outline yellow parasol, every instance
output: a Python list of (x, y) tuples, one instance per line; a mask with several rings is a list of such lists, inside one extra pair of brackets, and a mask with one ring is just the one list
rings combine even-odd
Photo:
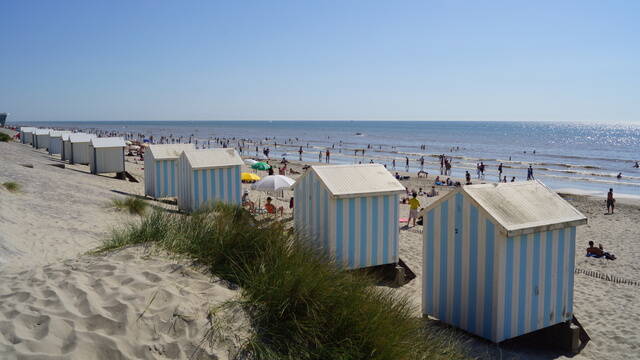
[(242, 174), (241, 172), (241, 180), (244, 182), (253, 182), (257, 181), (261, 179), (257, 174), (243, 172)]

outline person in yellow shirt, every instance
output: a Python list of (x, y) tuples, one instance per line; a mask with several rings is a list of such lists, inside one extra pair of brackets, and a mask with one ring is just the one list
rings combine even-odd
[(414, 228), (416, 226), (416, 222), (418, 215), (418, 210), (420, 206), (420, 202), (417, 198), (416, 199), (417, 195), (414, 191), (412, 195), (412, 197), (409, 201), (410, 211), (408, 220), (407, 225), (407, 227), (413, 218), (413, 224)]

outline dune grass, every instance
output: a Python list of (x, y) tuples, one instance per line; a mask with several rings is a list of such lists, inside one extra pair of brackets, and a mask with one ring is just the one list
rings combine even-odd
[(8, 142), (12, 140), (11, 136), (8, 135), (8, 134), (1, 132), (0, 133), (0, 142)]
[(175, 254), (186, 256), (204, 265), (216, 276), (239, 285), (242, 289), (241, 303), (249, 315), (254, 332), (244, 345), (239, 357), (245, 359), (450, 359), (465, 358), (458, 343), (447, 331), (428, 332), (421, 318), (416, 318), (414, 310), (407, 300), (388, 289), (373, 286), (372, 280), (365, 275), (342, 271), (328, 258), (309, 246), (309, 242), (287, 229), (283, 223), (275, 221), (259, 222), (242, 208), (218, 204), (189, 215), (172, 214), (156, 210), (122, 229), (116, 230), (98, 251), (105, 251), (136, 244), (154, 245)]
[(16, 192), (20, 191), (21, 185), (15, 182), (6, 182), (2, 184), (8, 191), (12, 192)]
[(144, 215), (148, 207), (148, 203), (143, 200), (139, 198), (133, 197), (128, 197), (124, 199), (118, 198), (113, 198), (111, 201), (111, 205), (118, 209), (127, 211), (131, 214)]

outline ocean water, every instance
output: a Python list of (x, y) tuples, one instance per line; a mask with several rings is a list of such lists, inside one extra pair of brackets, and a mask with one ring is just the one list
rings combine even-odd
[[(526, 170), (530, 163), (534, 169), (534, 176), (556, 190), (575, 190), (587, 193), (603, 194), (611, 187), (615, 193), (640, 196), (640, 170), (632, 166), (640, 159), (640, 125), (614, 125), (534, 122), (362, 121), (118, 121), (114, 122), (49, 122), (20, 124), (92, 131), (115, 131), (119, 133), (142, 134), (147, 138), (165, 136), (182, 137), (183, 142), (190, 138), (201, 146), (213, 138), (231, 139), (230, 146), (237, 146), (238, 139), (245, 139), (244, 155), (255, 155), (255, 145), (259, 146), (261, 156), (263, 147), (270, 147), (270, 157), (297, 159), (299, 146), (303, 146), (303, 161), (318, 161), (318, 153), (329, 147), (331, 154), (331, 163), (367, 163), (372, 161), (385, 164), (392, 170), (392, 161), (396, 158), (396, 170), (405, 170), (405, 156), (410, 158), (410, 171), (417, 172), (420, 168), (418, 157), (425, 156), (425, 171), (440, 175), (438, 154), (445, 154), (453, 159), (453, 177), (463, 177), (466, 170), (476, 179), (476, 164), (481, 161), (486, 165), (485, 178), (495, 182), (498, 178), (497, 165), (503, 163), (503, 177), (526, 180)], [(355, 149), (365, 149), (363, 156), (361, 150), (355, 155)], [(617, 179), (617, 173), (622, 173), (622, 179)], [(426, 150), (421, 150), (421, 145), (426, 145)]]

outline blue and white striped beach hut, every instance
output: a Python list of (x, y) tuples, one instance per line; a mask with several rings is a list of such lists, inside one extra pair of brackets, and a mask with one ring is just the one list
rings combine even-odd
[(22, 144), (27, 144), (31, 145), (33, 140), (33, 134), (37, 128), (33, 127), (21, 127), (20, 130), (20, 139)]
[(576, 226), (587, 223), (587, 218), (566, 201), (539, 181), (473, 185), (457, 188), (424, 209), (423, 284), (423, 313), (492, 341), (499, 342), (572, 319)]
[(398, 262), (399, 216), (398, 217), (399, 195), (405, 192), (405, 188), (381, 164), (365, 164), (361, 165), (344, 165), (312, 166), (294, 183), (294, 218), (296, 229), (309, 234), (314, 241), (340, 264), (349, 269), (361, 268)]
[(177, 196), (179, 209), (186, 211), (193, 211), (205, 204), (220, 201), (230, 204), (241, 205), (241, 177), (240, 173), (243, 162), (241, 158), (234, 149), (214, 149), (183, 151), (180, 156), (178, 163), (178, 192)]
[(145, 152), (144, 159), (145, 194), (154, 198), (175, 197), (177, 193), (177, 165), (180, 154), (184, 151), (196, 150), (194, 144), (161, 144), (159, 145), (150, 145)]

